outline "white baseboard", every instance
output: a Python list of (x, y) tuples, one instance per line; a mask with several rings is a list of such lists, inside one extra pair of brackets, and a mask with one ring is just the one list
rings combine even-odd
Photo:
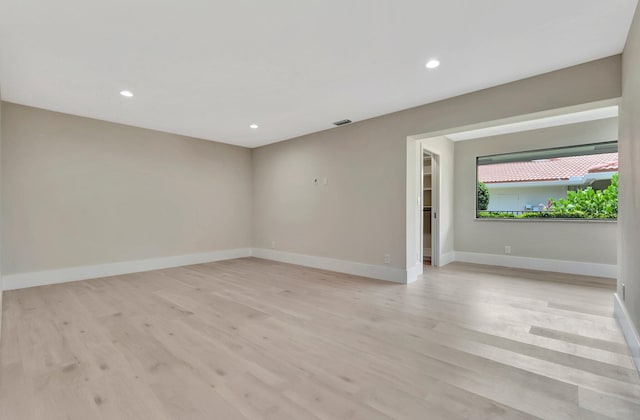
[(261, 248), (253, 248), (253, 256), (255, 257), (304, 266), (355, 275), (389, 281), (404, 284), (414, 281), (417, 277), (416, 267), (407, 270), (399, 268), (381, 265), (373, 265), (343, 260), (334, 259), (330, 258), (291, 253), (290, 252)]
[[(292, 253), (284, 251), (260, 248), (241, 248), (203, 253), (129, 261), (35, 272), (3, 275), (0, 281), (0, 291), (9, 290), (126, 274), (189, 265), (253, 256), (266, 259), (355, 275), (405, 284), (415, 281), (418, 276), (418, 266), (405, 269), (383, 265), (375, 265), (337, 259)], [(455, 251), (442, 254), (440, 260), (440, 266), (444, 266), (454, 261), (556, 272), (607, 277), (616, 277), (617, 266), (613, 265), (498, 255)]]
[(441, 267), (445, 266), (449, 264), (454, 261), (455, 261), (455, 256), (454, 252), (447, 252), (449, 253), (445, 253), (441, 254), (440, 259), (438, 266)]
[(412, 267), (406, 270), (406, 281), (404, 282), (398, 282), (401, 283), (405, 283), (407, 284), (412, 283), (416, 281), (419, 275), (423, 274), (423, 264), (424, 263), (420, 262), (413, 267)]
[(167, 268), (211, 262), (252, 256), (251, 248), (238, 249), (226, 250), (203, 253), (130, 261), (111, 263), (35, 272), (11, 274), (2, 276), (2, 290), (10, 290), (68, 282), (148, 271)]
[(468, 252), (455, 251), (455, 261), (470, 263), (489, 265), (536, 270), (601, 277), (613, 278), (617, 278), (617, 265), (559, 260), (524, 257), (509, 255), (503, 255)]
[(323, 269), (405, 284), (417, 280), (417, 267), (407, 270), (386, 266), (379, 266), (322, 257), (312, 256), (259, 248), (242, 248), (204, 253), (130, 261), (34, 272), (11, 274), (3, 276), (0, 285), (0, 290), (11, 290), (105, 277), (182, 266), (253, 256), (282, 262)]
[(640, 336), (623, 303), (617, 293), (614, 296), (614, 316), (621, 328), (628, 345), (637, 370), (640, 374)]

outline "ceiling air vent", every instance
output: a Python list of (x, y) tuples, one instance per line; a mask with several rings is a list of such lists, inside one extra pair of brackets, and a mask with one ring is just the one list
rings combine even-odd
[(338, 121), (333, 123), (334, 125), (339, 126), (345, 125), (351, 123), (352, 121), (348, 119), (343, 119), (345, 120)]

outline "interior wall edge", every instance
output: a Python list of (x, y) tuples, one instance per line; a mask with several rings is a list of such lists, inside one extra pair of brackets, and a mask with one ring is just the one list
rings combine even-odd
[(614, 296), (614, 316), (622, 331), (629, 348), (633, 360), (636, 368), (640, 375), (640, 335), (631, 318), (624, 303), (620, 298), (617, 292)]
[(442, 253), (440, 257), (439, 265), (437, 266), (442, 267), (443, 267), (455, 261), (455, 256), (456, 252), (455, 251), (451, 251), (451, 252)]

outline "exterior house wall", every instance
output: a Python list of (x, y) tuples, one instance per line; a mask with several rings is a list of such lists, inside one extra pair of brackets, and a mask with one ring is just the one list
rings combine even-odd
[(498, 187), (487, 184), (489, 190), (490, 196), (488, 211), (522, 211), (527, 210), (527, 206), (537, 207), (541, 204), (546, 206), (550, 197), (557, 198), (566, 198), (567, 190), (567, 186), (539, 186), (527, 187), (523, 186), (507, 187)]

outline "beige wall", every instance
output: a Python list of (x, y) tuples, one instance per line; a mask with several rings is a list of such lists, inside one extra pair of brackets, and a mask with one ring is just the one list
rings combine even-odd
[(521, 256), (559, 260), (609, 264), (615, 265), (617, 261), (617, 222), (545, 221), (523, 221), (475, 220), (476, 174), (476, 157), (481, 156), (545, 148), (610, 141), (618, 140), (618, 118), (609, 119), (497, 136), (455, 143), (455, 164), (456, 168), (455, 191), (455, 251), (504, 255), (504, 246), (510, 244), (513, 256)]
[(3, 253), (2, 257), (3, 273), (8, 274), (214, 251), (251, 246), (251, 153), (249, 149), (68, 115), (7, 103), (2, 103), (2, 171)]
[[(4, 128), (2, 168), (4, 244), (3, 271), (7, 274), (203, 252), (251, 246), (252, 231), (255, 245), (298, 253), (380, 265), (386, 253), (391, 255), (391, 267), (404, 268), (415, 262), (415, 250), (406, 250), (407, 136), (617, 97), (620, 93), (620, 56), (609, 58), (342, 127), (251, 150), (4, 103), (3, 116)], [(443, 251), (453, 250), (453, 223), (443, 229)], [(452, 165), (445, 165), (445, 171), (454, 171)], [(442, 182), (454, 180), (449, 175)]]
[[(306, 254), (379, 265), (383, 263), (384, 254), (391, 254), (391, 265), (402, 269), (416, 263), (417, 244), (408, 247), (405, 239), (408, 233), (406, 193), (417, 189), (407, 182), (407, 136), (426, 133), (531, 113), (613, 98), (620, 97), (621, 56), (609, 58), (469, 94), (353, 124), (254, 149), (253, 157), (254, 239), (256, 247), (270, 248), (272, 240), (276, 242), (276, 249)], [(313, 178), (328, 176), (329, 185), (314, 187)]]
[(619, 268), (618, 295), (622, 297), (622, 284), (626, 284), (626, 296), (625, 305), (636, 327), (640, 329), (640, 171), (640, 76), (638, 72), (640, 67), (640, 11), (637, 10), (624, 52), (623, 61), (623, 79), (622, 83), (623, 95), (620, 122), (620, 200), (619, 204), (620, 218), (619, 243), (620, 252), (619, 259)]

